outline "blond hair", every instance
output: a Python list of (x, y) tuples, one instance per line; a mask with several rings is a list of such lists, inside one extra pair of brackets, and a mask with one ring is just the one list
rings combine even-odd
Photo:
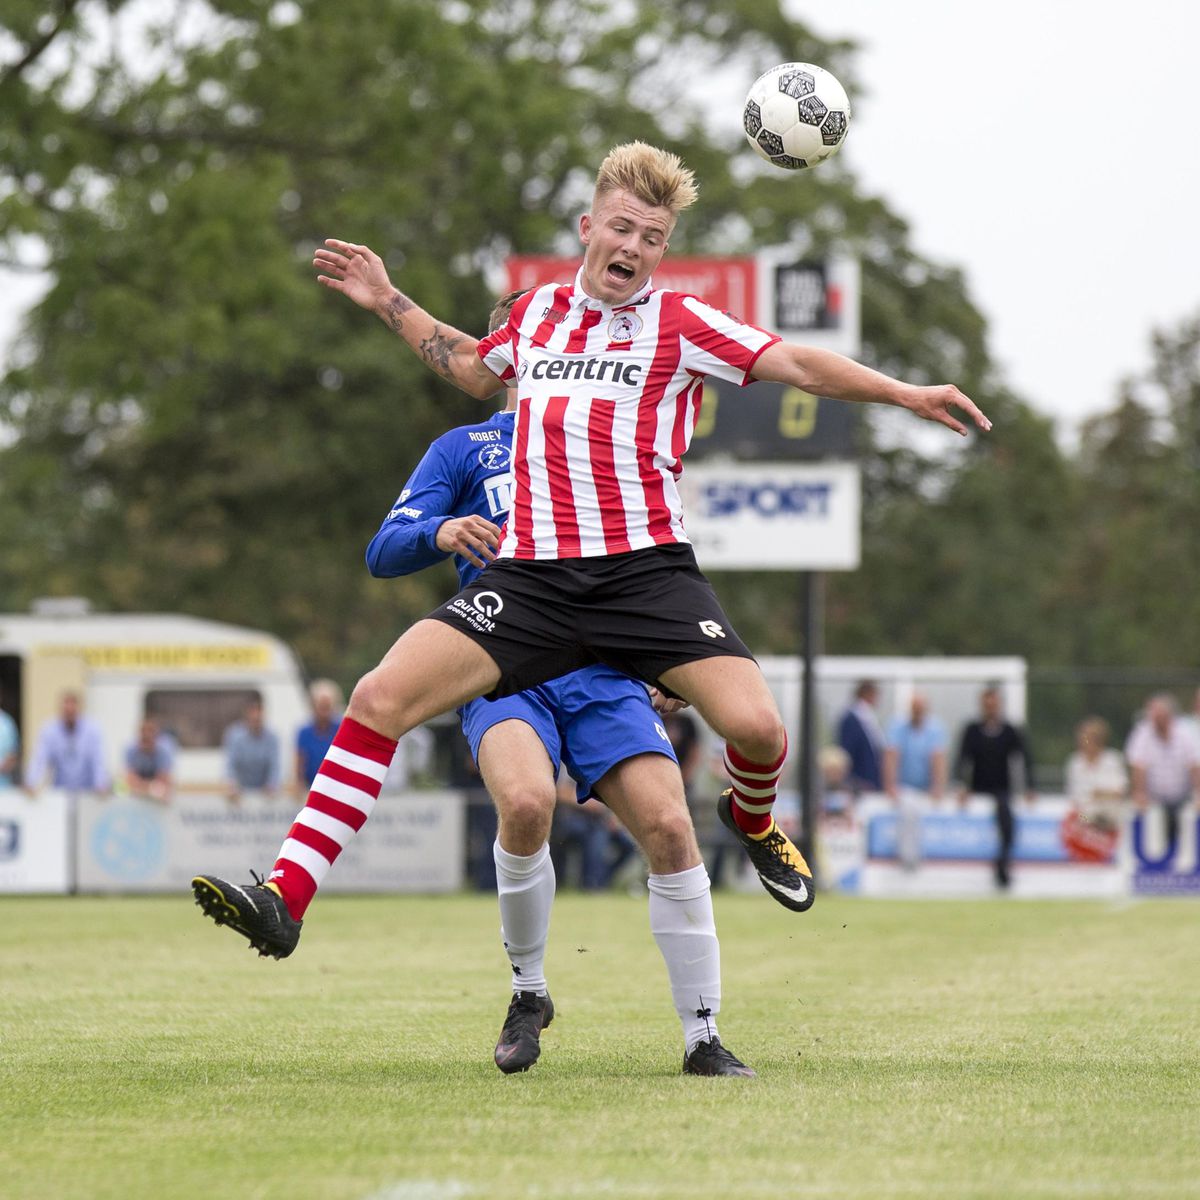
[(698, 191), (693, 172), (685, 166), (677, 155), (635, 140), (613, 148), (601, 164), (596, 179), (594, 201), (610, 191), (623, 190), (631, 193), (644, 204), (667, 209), (674, 217), (695, 201)]

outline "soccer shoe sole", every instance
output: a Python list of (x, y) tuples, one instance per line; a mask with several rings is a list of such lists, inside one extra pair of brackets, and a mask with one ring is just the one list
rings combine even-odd
[(811, 907), (815, 899), (815, 889), (811, 875), (795, 870), (802, 882), (799, 888), (790, 887), (777, 881), (770, 880), (759, 871), (753, 853), (759, 846), (759, 842), (738, 827), (732, 813), (732, 797), (727, 791), (722, 793), (718, 801), (718, 815), (723, 824), (731, 831), (746, 850), (764, 888), (772, 898), (785, 908), (797, 912), (805, 912)]
[(201, 909), (204, 915), (210, 918), (219, 926), (225, 926), (247, 939), (252, 950), (256, 950), (261, 957), (271, 957), (277, 960), (287, 957), (294, 951), (294, 946), (281, 945), (241, 925), (241, 915), (236, 906), (229, 901), (224, 892), (212, 878), (202, 876), (193, 878), (191, 885), (196, 903)]
[(543, 1012), (544, 1018), (539, 1030), (539, 1040), (536, 1045), (536, 1052), (527, 1062), (512, 1064), (512, 1056), (520, 1047), (519, 1043), (514, 1043), (505, 1053), (498, 1044), (494, 1054), (494, 1060), (497, 1067), (505, 1074), (521, 1073), (529, 1070), (538, 1060), (541, 1052), (540, 1039), (540, 1033), (548, 1027), (554, 1018), (555, 1012), (552, 999), (547, 996), (547, 1004)]

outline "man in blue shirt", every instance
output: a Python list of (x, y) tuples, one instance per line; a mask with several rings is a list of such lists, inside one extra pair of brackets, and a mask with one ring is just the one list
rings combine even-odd
[(246, 705), (244, 718), (228, 727), (223, 738), (227, 797), (234, 804), (239, 803), (244, 791), (261, 792), (273, 798), (280, 783), (280, 748), (278, 736), (265, 726), (262, 700), (253, 699)]
[[(599, 663), (511, 697), (473, 701), (459, 710), (462, 727), (500, 817), (494, 852), (504, 941), (513, 969), (513, 997), (495, 1053), (496, 1064), (507, 1073), (529, 1069), (540, 1053), (539, 1036), (554, 1014), (544, 975), (544, 959), (555, 880), (547, 843), (555, 804), (555, 781), (561, 761), (576, 782), (578, 800), (601, 797), (636, 838), (648, 858), (651, 928), (667, 965), (675, 1006), (684, 1029), (686, 1073), (717, 1075), (754, 1074), (720, 1043), (714, 1019), (720, 1005), (719, 951), (707, 874), (700, 855), (672, 745), (643, 685)], [(368, 568), (378, 578), (406, 575), (453, 556), (463, 587), (494, 558), (512, 493), (511, 444), (516, 414), (516, 392), (509, 390), (507, 407), (482, 424), (459, 427), (433, 441), (367, 549)], [(491, 329), (502, 325), (520, 292), (507, 296), (492, 313)]]
[(111, 785), (99, 726), (82, 714), (80, 696), (73, 691), (61, 695), (59, 716), (47, 722), (39, 732), (30, 764), (26, 784), (31, 793), (46, 784), (70, 792), (107, 792)]
[(296, 742), (295, 780), (298, 791), (304, 794), (312, 784), (339, 726), (340, 690), (332, 680), (320, 679), (313, 682), (309, 689), (314, 718), (298, 730)]
[(898, 856), (905, 869), (914, 870), (920, 861), (920, 819), (925, 797), (939, 801), (945, 790), (947, 777), (946, 732), (940, 720), (929, 712), (929, 701), (922, 693), (914, 692), (910, 700), (909, 718), (898, 717), (889, 725), (884, 762), (884, 789), (898, 808)]

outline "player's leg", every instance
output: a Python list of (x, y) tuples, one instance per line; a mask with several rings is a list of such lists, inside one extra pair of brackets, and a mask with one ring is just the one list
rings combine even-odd
[(370, 816), (400, 737), (415, 726), (495, 687), (501, 671), (489, 654), (467, 636), (441, 622), (424, 620), (411, 627), (391, 648), (380, 664), (360, 681), (308, 795), (283, 844), (268, 881), (241, 887), (213, 876), (199, 875), (192, 881), (195, 897), (205, 914), (243, 935), (262, 956), (287, 957), (297, 945), (303, 915), (332, 864)]
[(648, 879), (650, 928), (666, 965), (674, 1006), (681, 1022), (684, 1039), (684, 1071), (691, 1074), (751, 1076), (755, 1073), (720, 1043), (716, 1019), (721, 1007), (720, 952), (708, 876), (699, 851), (677, 763), (659, 753), (642, 753), (619, 762), (600, 779), (595, 788), (641, 846), (651, 867)]
[(750, 658), (720, 654), (683, 663), (662, 673), (662, 684), (691, 703), (713, 730), (726, 739), (725, 763), (732, 785), (718, 800), (718, 815), (744, 846), (766, 890), (780, 903), (795, 911), (805, 911), (814, 901), (812, 873), (800, 852), (776, 824), (772, 812), (786, 755), (787, 739), (775, 701), (757, 664)]
[(493, 701), (475, 700), (461, 710), (462, 728), (498, 814), (498, 834), (493, 848), (501, 922), (501, 937), (512, 967), (510, 1000), (493, 1059), (506, 1074), (529, 1069), (540, 1055), (540, 1032), (555, 1016), (545, 979), (544, 962), (556, 882), (548, 842), (557, 796), (555, 783), (561, 751), (557, 727), (538, 689)]
[(745, 1075), (754, 1073), (721, 1045), (715, 1024), (721, 1001), (720, 956), (708, 877), (699, 851), (680, 772), (671, 743), (642, 686), (606, 667), (596, 666), (557, 681), (546, 689), (555, 697), (564, 735), (564, 758), (584, 797), (593, 793), (607, 804), (642, 848), (650, 867), (648, 882), (651, 929), (667, 967), (674, 1005), (683, 1027), (685, 1046), (684, 1071), (704, 1074)]

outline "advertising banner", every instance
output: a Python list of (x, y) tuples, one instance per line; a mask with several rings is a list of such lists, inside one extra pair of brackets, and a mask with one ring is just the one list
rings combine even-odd
[(679, 481), (686, 529), (702, 569), (850, 570), (858, 567), (860, 558), (860, 476), (857, 464), (838, 462), (814, 464), (781, 463), (745, 464), (707, 462), (687, 467)]
[[(268, 871), (299, 807), (296, 802), (249, 795), (237, 807), (215, 794), (180, 794), (166, 807), (140, 800), (83, 798), (79, 806), (77, 887), (80, 892), (148, 892), (186, 890), (193, 876), (201, 872), (239, 881), (249, 878), (249, 870)], [(460, 791), (429, 791), (383, 796), (362, 834), (353, 840), (322, 887), (325, 891), (396, 892), (441, 892), (459, 889), (463, 873), (463, 800)]]
[[(926, 797), (899, 810), (886, 796), (862, 798), (853, 817), (864, 831), (864, 861), (858, 879), (861, 894), (881, 896), (982, 896), (996, 893), (993, 868), (999, 845), (993, 800), (973, 796), (964, 809), (948, 799), (936, 805)], [(1106, 845), (1080, 844), (1070, 804), (1064, 797), (1040, 795), (1032, 808), (1021, 798), (1014, 798), (1015, 838), (1011, 863), (1011, 894), (1032, 897), (1109, 897), (1128, 893), (1128, 876), (1122, 839), (1115, 836)]]
[(1154, 808), (1133, 817), (1131, 833), (1132, 891), (1139, 895), (1177, 896), (1200, 895), (1200, 815), (1190, 806), (1179, 813), (1176, 839), (1173, 845), (1169, 839), (1166, 815), (1161, 808)]
[(63, 792), (45, 792), (32, 799), (17, 788), (0, 789), (0, 893), (66, 893), (70, 888), (70, 800)]

